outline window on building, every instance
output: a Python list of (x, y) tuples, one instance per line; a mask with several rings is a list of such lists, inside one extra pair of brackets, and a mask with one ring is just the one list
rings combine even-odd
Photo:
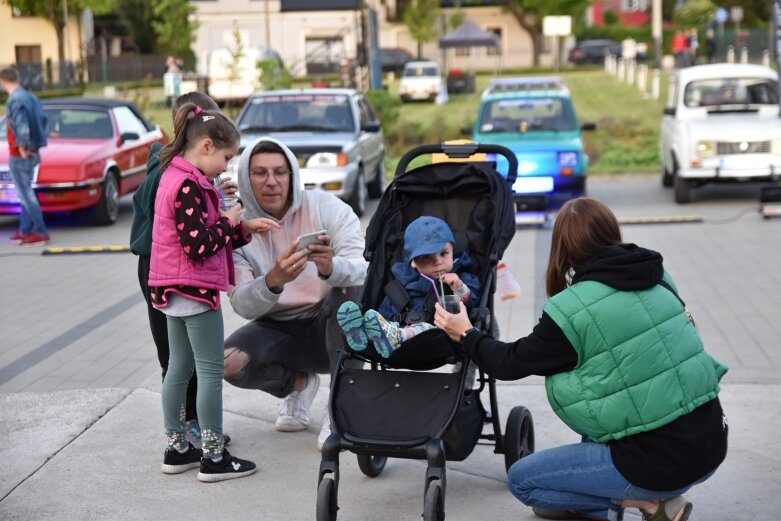
[(455, 49), (455, 56), (460, 57), (466, 57), (470, 56), (471, 52), (470, 48), (466, 47), (458, 47), (456, 48)]
[(644, 12), (649, 10), (649, 0), (621, 0), (621, 7), (622, 11), (627, 12)]
[(490, 32), (496, 35), (498, 39), (499, 44), (495, 47), (487, 47), (487, 55), (502, 55), (502, 32), (501, 28), (487, 28), (486, 31)]

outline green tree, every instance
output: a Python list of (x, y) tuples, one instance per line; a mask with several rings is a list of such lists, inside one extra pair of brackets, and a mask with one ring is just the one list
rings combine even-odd
[(145, 54), (150, 54), (155, 51), (157, 40), (157, 35), (152, 24), (157, 21), (154, 10), (155, 1), (146, 0), (123, 0), (117, 4), (117, 10), (122, 20), (127, 27), (129, 33), (138, 47), (140, 53)]
[(7, 5), (26, 15), (44, 18), (54, 26), (57, 38), (59, 64), (60, 68), (60, 82), (68, 78), (65, 54), (65, 45), (64, 30), (66, 25), (65, 10), (67, 5), (68, 16), (80, 15), (83, 9), (89, 8), (96, 15), (107, 13), (114, 8), (115, 0), (1, 0)]
[(592, 0), (509, 0), (506, 8), (514, 15), (521, 26), (531, 35), (533, 50), (533, 64), (538, 67), (541, 45), (543, 36), (542, 32), (543, 16), (555, 16), (568, 15), (572, 17), (574, 23), (582, 19)]
[[(241, 79), (241, 72), (240, 67), (242, 59), (245, 57), (245, 45), (239, 29), (235, 27), (231, 34), (232, 42), (227, 48), (230, 60), (221, 64), (228, 70), (228, 78), (232, 89), (234, 84)], [(231, 118), (235, 118), (238, 114), (236, 108), (232, 107), (229, 100), (225, 107), (226, 111), (230, 114)]]
[(689, 0), (673, 12), (673, 22), (677, 25), (684, 28), (701, 26), (713, 18), (717, 7), (711, 0)]
[(156, 0), (153, 9), (155, 20), (151, 23), (157, 36), (156, 51), (162, 54), (170, 54), (181, 58), (191, 64), (194, 60), (194, 55), (191, 49), (198, 23), (190, 17), (196, 12), (196, 8), (187, 0)]
[(407, 27), (411, 35), (417, 42), (417, 56), (422, 58), (422, 47), (424, 43), (431, 41), (439, 35), (433, 25), (438, 18), (440, 9), (439, 0), (413, 0), (406, 4), (403, 17), (404, 23)]

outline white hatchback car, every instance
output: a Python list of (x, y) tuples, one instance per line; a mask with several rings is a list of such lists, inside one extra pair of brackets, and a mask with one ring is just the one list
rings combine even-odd
[(760, 65), (738, 64), (714, 64), (685, 68), (676, 72), (669, 93), (669, 98), (663, 114), (660, 142), (663, 186), (674, 187), (676, 203), (690, 202), (692, 188), (711, 182), (734, 181), (776, 181), (781, 179), (781, 119), (779, 115), (778, 74), (772, 69)]
[(440, 67), (438, 63), (431, 61), (413, 61), (405, 64), (400, 81), (399, 92), (401, 99), (405, 102), (413, 100), (429, 100), (434, 101), (444, 88), (444, 85)]

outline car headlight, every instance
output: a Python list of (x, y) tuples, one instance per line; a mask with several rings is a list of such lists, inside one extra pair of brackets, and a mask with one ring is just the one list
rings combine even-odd
[(771, 142), (771, 153), (775, 155), (781, 155), (781, 138), (777, 138), (779, 139), (773, 139)]
[(578, 160), (578, 153), (573, 151), (566, 152), (558, 152), (558, 163), (560, 168), (573, 168), (577, 166)]
[(340, 166), (344, 166), (348, 164), (348, 159), (346, 153), (324, 152), (319, 152), (314, 154), (307, 160), (306, 165), (307, 168), (328, 168)]
[(715, 151), (715, 146), (713, 142), (707, 141), (700, 141), (697, 145), (696, 150), (697, 156), (701, 158), (709, 157), (714, 155)]

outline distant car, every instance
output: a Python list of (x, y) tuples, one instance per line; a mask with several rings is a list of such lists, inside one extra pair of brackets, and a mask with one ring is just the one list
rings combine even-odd
[[(609, 39), (589, 39), (578, 42), (575, 47), (569, 53), (568, 58), (569, 62), (577, 65), (586, 64), (602, 64), (608, 55), (619, 58), (626, 55), (622, 43)], [(627, 49), (632, 49), (632, 51), (627, 50), (626, 52), (631, 52), (633, 59), (640, 63), (647, 61), (647, 45), (644, 43), (638, 43), (633, 40), (627, 40), (628, 45)]]
[(399, 86), (399, 94), (403, 102), (418, 100), (427, 100), (434, 101), (443, 89), (444, 84), (440, 67), (438, 63), (431, 61), (414, 61), (406, 64), (402, 73)]
[[(461, 131), (479, 143), (493, 143), (503, 145), (515, 152), (518, 158), (518, 173), (513, 189), (517, 210), (530, 209), (540, 210), (556, 207), (561, 201), (585, 194), (588, 157), (584, 151), (581, 130), (594, 130), (595, 124), (589, 123), (579, 124), (568, 90), (559, 77), (517, 77), (492, 81), (484, 92), (474, 125)], [(500, 156), (486, 159), (497, 161), (497, 169), (501, 174), (507, 175), (508, 161)]]
[[(326, 190), (348, 202), (359, 217), (365, 212), (367, 197), (379, 198), (385, 190), (384, 138), (378, 118), (363, 94), (353, 89), (335, 88), (310, 88), (308, 89), (269, 91), (255, 94), (248, 99), (236, 121), (241, 133), (241, 150), (260, 136), (271, 136), (284, 142), (297, 157), (304, 188)], [(229, 165), (229, 173), (237, 168), (238, 156)]]
[(660, 157), (662, 165), (662, 184), (673, 188), (676, 203), (690, 202), (692, 188), (711, 182), (760, 181), (778, 181), (781, 177), (781, 125), (779, 121), (778, 72), (765, 66), (745, 64), (712, 64), (684, 68), (676, 72), (669, 90), (669, 98), (664, 109), (660, 139)]
[[(160, 127), (148, 121), (134, 104), (124, 101), (100, 99), (63, 98), (43, 100), (42, 105), (48, 120), (48, 145), (40, 150), (40, 165), (35, 174), (33, 185), (43, 212), (89, 209), (97, 225), (113, 224), (118, 218), (120, 197), (135, 191), (146, 176), (146, 161), (152, 143), (167, 143), (167, 137)], [(0, 214), (15, 214), (19, 212), (19, 201), (8, 166), (8, 150), (5, 118), (0, 118)]]
[(216, 101), (221, 103), (235, 101), (243, 102), (252, 94), (262, 87), (261, 72), (257, 65), (259, 61), (272, 60), (281, 68), (285, 68), (280, 56), (275, 50), (264, 47), (248, 47), (242, 51), (241, 55), (238, 59), (232, 55), (231, 50), (227, 48), (217, 48), (210, 52), (208, 62), (208, 94)]
[(398, 75), (402, 73), (405, 64), (414, 60), (413, 55), (405, 49), (401, 48), (380, 48), (379, 53), (382, 72), (393, 72)]
[(576, 47), (571, 50), (568, 58), (571, 63), (576, 64), (599, 64), (603, 63), (607, 55), (611, 55), (615, 57), (621, 57), (622, 53), (622, 47), (620, 43), (616, 41), (608, 39), (591, 39), (589, 40), (583, 40), (577, 43)]

